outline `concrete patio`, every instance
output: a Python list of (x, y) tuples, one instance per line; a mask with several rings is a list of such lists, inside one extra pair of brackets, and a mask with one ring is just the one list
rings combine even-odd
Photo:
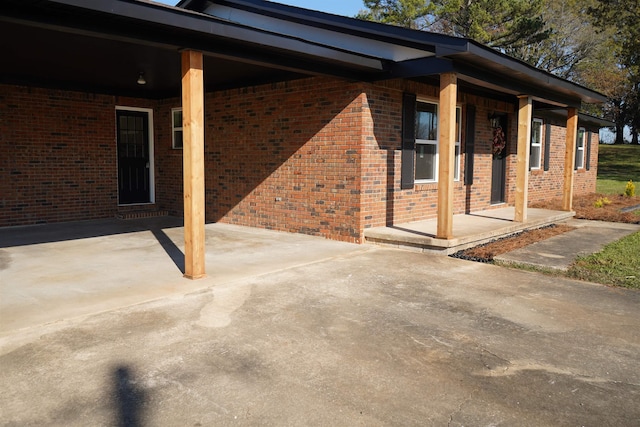
[(347, 253), (367, 250), (366, 246), (331, 241), (298, 234), (283, 233), (225, 224), (207, 224), (206, 229), (206, 262), (208, 277), (193, 281), (183, 278), (184, 266), (184, 238), (181, 218), (162, 217), (126, 220), (112, 219), (61, 223), (26, 227), (0, 228), (0, 340), (15, 331), (140, 303), (177, 294), (192, 292), (254, 276), (258, 276)]
[[(284, 233), (219, 223), (206, 225), (206, 256), (207, 278), (194, 281), (184, 279), (184, 238), (181, 218), (165, 216), (130, 220), (110, 219), (20, 227), (0, 228), (0, 339), (13, 331), (153, 300), (177, 293), (191, 292), (257, 275), (266, 274), (343, 254), (363, 252), (371, 249), (370, 245), (356, 245), (296, 234)], [(448, 241), (434, 238), (435, 220), (367, 230), (367, 241), (440, 254), (452, 253), (463, 248), (528, 228), (537, 227), (570, 217), (572, 213), (531, 209), (529, 221), (524, 224), (512, 222), (513, 208), (502, 208), (469, 215), (457, 215), (454, 220), (455, 239)]]

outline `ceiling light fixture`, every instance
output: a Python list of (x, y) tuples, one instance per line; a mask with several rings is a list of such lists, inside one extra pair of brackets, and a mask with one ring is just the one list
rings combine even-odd
[(140, 85), (145, 85), (147, 83), (146, 80), (144, 76), (144, 72), (140, 72), (137, 80), (137, 84)]

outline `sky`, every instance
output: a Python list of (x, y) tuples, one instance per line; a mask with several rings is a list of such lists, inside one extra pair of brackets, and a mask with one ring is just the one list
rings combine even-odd
[[(357, 14), (359, 10), (364, 9), (363, 0), (279, 0), (276, 2), (284, 4), (315, 10), (351, 17)], [(162, 3), (174, 5), (180, 0), (154, 0)]]

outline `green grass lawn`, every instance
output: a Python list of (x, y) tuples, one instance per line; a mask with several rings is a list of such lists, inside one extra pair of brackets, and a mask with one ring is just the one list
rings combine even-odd
[(640, 248), (640, 232), (636, 232), (616, 242), (609, 244), (600, 252), (577, 260), (575, 264), (569, 269), (569, 276), (583, 280), (610, 285), (640, 289)]
[[(607, 246), (600, 252), (577, 260), (575, 264), (569, 269), (569, 275), (576, 278), (598, 283), (640, 289), (640, 231)], [(636, 195), (640, 190), (640, 145), (612, 145), (600, 144), (599, 148), (598, 165), (597, 192), (612, 195), (623, 194), (628, 181), (632, 180), (636, 185)]]
[(599, 148), (598, 165), (597, 192), (604, 194), (620, 194), (624, 193), (626, 183), (631, 179), (636, 185), (636, 192), (640, 192), (640, 144), (632, 145), (628, 144), (618, 145), (599, 144)]

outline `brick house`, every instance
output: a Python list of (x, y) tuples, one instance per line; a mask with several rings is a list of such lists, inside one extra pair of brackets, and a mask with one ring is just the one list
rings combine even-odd
[(439, 238), (451, 238), (452, 215), (506, 205), (515, 205), (516, 221), (526, 222), (527, 201), (563, 197), (565, 210), (571, 210), (572, 195), (595, 191), (599, 128), (608, 123), (576, 112), (582, 103), (603, 103), (603, 95), (534, 68), (470, 40), (388, 26), (257, 0), (183, 0), (176, 8), (141, 0), (104, 0), (96, 3), (73, 0), (5, 0), (0, 7), (0, 37), (6, 60), (0, 66), (0, 227), (110, 217), (138, 212), (163, 211), (185, 218), (186, 277), (202, 276), (203, 222), (222, 222), (323, 236), (361, 244), (365, 229), (437, 217)]

